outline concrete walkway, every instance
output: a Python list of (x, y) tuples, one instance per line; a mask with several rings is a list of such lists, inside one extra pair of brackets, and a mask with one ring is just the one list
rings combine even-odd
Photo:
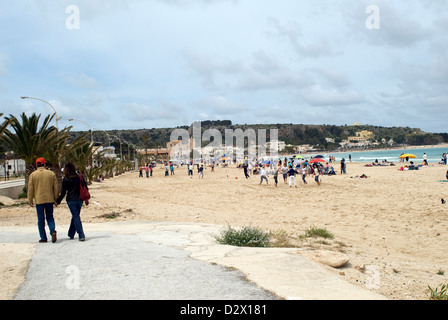
[(0, 227), (0, 243), (33, 243), (35, 250), (28, 267), (25, 280), (18, 289), (14, 299), (58, 299), (99, 300), (120, 299), (173, 300), (268, 300), (272, 299), (363, 300), (385, 300), (386, 298), (362, 288), (352, 285), (315, 263), (297, 253), (297, 249), (267, 248), (245, 248), (221, 245), (215, 243), (214, 236), (219, 234), (222, 227), (216, 225), (137, 221), (133, 222), (115, 222), (95, 224), (83, 224), (87, 241), (70, 240), (66, 235), (67, 226), (57, 226), (59, 240), (54, 244), (50, 242), (43, 244), (37, 243), (38, 237), (37, 227)]

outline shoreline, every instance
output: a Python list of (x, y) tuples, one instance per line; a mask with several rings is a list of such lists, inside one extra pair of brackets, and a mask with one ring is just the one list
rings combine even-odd
[[(373, 152), (378, 151), (378, 152), (395, 150), (405, 150), (426, 149), (430, 149), (447, 148), (447, 153), (448, 151), (448, 143), (444, 143), (446, 144), (433, 145), (415, 146), (397, 147), (381, 148), (375, 149), (377, 148), (372, 148), (361, 150), (338, 151), (331, 152), (329, 151), (319, 151), (313, 152), (301, 153), (299, 154), (305, 157), (306, 156), (312, 156), (316, 154), (324, 154), (331, 155), (355, 153), (369, 152)], [(291, 154), (279, 154), (277, 158), (281, 158), (291, 156)], [(296, 155), (298, 154), (297, 152)]]

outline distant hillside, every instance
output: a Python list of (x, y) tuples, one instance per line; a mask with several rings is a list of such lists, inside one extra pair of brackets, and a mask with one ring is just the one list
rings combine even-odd
[[(330, 125), (281, 124), (255, 124), (235, 125), (229, 120), (209, 120), (201, 122), (202, 131), (212, 128), (217, 129), (221, 132), (224, 141), (225, 129), (236, 129), (240, 128), (244, 131), (251, 128), (257, 132), (258, 129), (267, 129), (267, 141), (270, 140), (269, 133), (269, 129), (278, 129), (278, 136), (279, 140), (283, 141), (288, 145), (300, 145), (307, 144), (331, 151), (339, 148), (342, 141), (347, 140), (358, 132), (364, 130), (372, 132), (373, 136), (369, 140), (373, 142), (380, 142), (379, 147), (384, 146), (381, 142), (388, 142), (392, 140), (395, 145), (430, 145), (448, 142), (448, 134), (444, 133), (437, 134), (431, 133), (426, 133), (417, 128), (401, 127), (387, 127), (367, 125), (346, 125), (342, 126)], [(135, 130), (114, 130), (106, 131), (112, 139), (111, 144), (115, 145), (119, 144), (118, 140), (112, 136), (119, 136), (122, 140), (123, 145), (127, 141), (135, 145), (140, 148), (148, 148), (165, 147), (170, 138), (171, 132), (175, 129), (183, 128), (187, 130), (192, 134), (192, 126), (183, 126), (174, 128), (141, 129)], [(103, 131), (94, 131), (94, 141), (106, 145), (109, 143), (107, 134)], [(72, 132), (73, 138), (83, 132)], [(128, 147), (124, 146), (123, 149)]]

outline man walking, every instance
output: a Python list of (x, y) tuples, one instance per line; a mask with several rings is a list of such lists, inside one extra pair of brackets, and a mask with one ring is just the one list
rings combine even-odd
[(59, 188), (56, 176), (52, 171), (45, 168), (45, 158), (38, 158), (36, 161), (37, 169), (29, 176), (28, 189), (28, 200), (31, 207), (36, 206), (38, 221), (38, 227), (40, 238), (40, 243), (44, 243), (47, 242), (47, 236), (45, 230), (45, 220), (46, 220), (49, 228), (53, 244), (57, 241), (54, 218), (53, 215), (53, 206), (59, 194)]

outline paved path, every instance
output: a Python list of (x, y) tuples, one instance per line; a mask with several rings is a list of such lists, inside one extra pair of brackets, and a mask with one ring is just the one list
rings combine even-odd
[(69, 299), (90, 300), (94, 299), (199, 300), (258, 300), (285, 299), (386, 299), (381, 296), (348, 283), (297, 253), (297, 249), (261, 248), (243, 248), (220, 245), (213, 240), (222, 227), (210, 225), (139, 221), (135, 222), (116, 222), (97, 224), (85, 224), (86, 241), (70, 240), (65, 236), (66, 226), (58, 226), (58, 242), (54, 243), (37, 244), (37, 227), (0, 227), (0, 243), (35, 243), (35, 252), (29, 264), (25, 280), (18, 289), (15, 299)]

